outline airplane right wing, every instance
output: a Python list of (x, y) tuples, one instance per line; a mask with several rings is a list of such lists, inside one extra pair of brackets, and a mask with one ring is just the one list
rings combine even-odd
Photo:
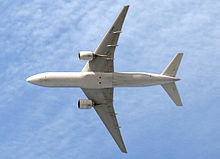
[(115, 48), (116, 48), (118, 40), (125, 17), (128, 10), (129, 6), (124, 6), (124, 7), (109, 30), (106, 34), (103, 39), (99, 45), (96, 49), (94, 54), (97, 55), (92, 61), (88, 61), (84, 68), (83, 68), (82, 72), (114, 72), (114, 62), (113, 64), (114, 56)]

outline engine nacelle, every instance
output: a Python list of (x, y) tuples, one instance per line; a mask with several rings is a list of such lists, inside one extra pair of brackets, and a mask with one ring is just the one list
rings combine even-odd
[(94, 59), (95, 58), (95, 54), (93, 52), (87, 51), (80, 51), (78, 55), (79, 60), (84, 61), (90, 61)]
[(94, 102), (91, 100), (85, 99), (81, 99), (79, 100), (78, 101), (78, 108), (81, 109), (90, 109), (94, 106)]

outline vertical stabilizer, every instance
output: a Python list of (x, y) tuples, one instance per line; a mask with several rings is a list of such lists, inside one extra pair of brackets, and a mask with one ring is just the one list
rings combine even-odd
[(175, 77), (177, 71), (181, 60), (183, 55), (183, 53), (177, 53), (176, 55), (164, 70), (162, 73), (162, 75), (171, 76), (171, 77)]
[(178, 91), (176, 87), (176, 85), (173, 81), (172, 83), (164, 84), (161, 85), (173, 101), (177, 106), (182, 106), (181, 98), (180, 97)]

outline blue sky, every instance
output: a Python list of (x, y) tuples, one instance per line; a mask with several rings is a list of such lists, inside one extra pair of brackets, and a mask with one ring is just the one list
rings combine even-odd
[[(81, 0), (59, 0), (55, 1), (49, 0), (9, 0), (0, 2), (0, 87), (0, 158), (4, 159), (23, 158), (61, 159), (72, 158), (82, 159), (93, 158), (131, 158), (184, 159), (188, 158), (203, 159), (220, 159), (220, 70), (220, 45), (220, 2), (216, 0), (211, 1), (205, 0), (184, 0), (180, 1), (172, 0), (159, 0), (119, 1), (107, 0), (103, 1), (95, 0), (91, 1)], [(115, 72), (124, 71), (161, 73), (166, 66), (177, 52), (183, 52), (184, 56), (177, 75), (182, 80), (177, 83), (184, 107), (176, 107), (165, 92), (160, 86), (140, 88), (115, 88), (114, 103), (122, 134), (129, 154), (122, 154), (93, 109), (89, 110), (78, 110), (76, 101), (86, 97), (80, 89), (44, 88), (29, 84), (24, 80), (29, 76), (37, 73), (51, 71), (81, 71), (85, 63), (77, 60), (77, 54), (79, 50), (94, 50), (124, 5), (130, 4), (130, 6), (115, 54)]]

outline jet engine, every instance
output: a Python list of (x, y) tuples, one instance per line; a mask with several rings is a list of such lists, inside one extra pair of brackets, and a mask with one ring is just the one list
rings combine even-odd
[(92, 107), (93, 105), (94, 107), (94, 102), (91, 100), (85, 99), (81, 99), (79, 100), (78, 101), (78, 108), (81, 109), (91, 109)]
[(95, 54), (93, 52), (87, 51), (80, 51), (78, 54), (78, 56), (79, 60), (84, 61), (90, 61), (94, 59), (95, 58)]

